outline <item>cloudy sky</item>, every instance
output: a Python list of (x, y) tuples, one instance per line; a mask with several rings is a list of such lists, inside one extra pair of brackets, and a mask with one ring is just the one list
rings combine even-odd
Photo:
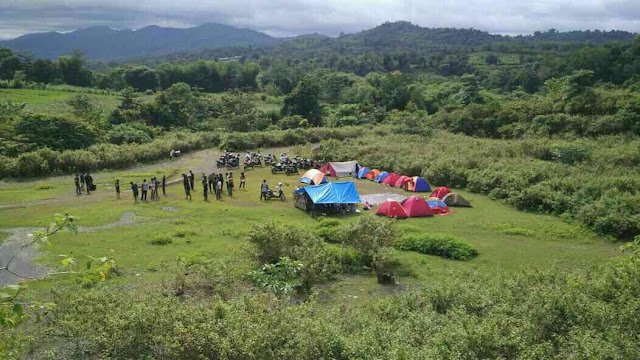
[(471, 27), (495, 33), (512, 34), (526, 34), (534, 31), (555, 28), (560, 30), (615, 29), (640, 32), (640, 0), (0, 0), (0, 39), (13, 38), (26, 33), (49, 31), (67, 31), (95, 25), (135, 29), (154, 24), (163, 26), (188, 27), (210, 22), (215, 22), (242, 27), (247, 27), (278, 36), (287, 36), (315, 32), (330, 35), (353, 32), (372, 27), (387, 21), (406, 20), (422, 26), (435, 27)]

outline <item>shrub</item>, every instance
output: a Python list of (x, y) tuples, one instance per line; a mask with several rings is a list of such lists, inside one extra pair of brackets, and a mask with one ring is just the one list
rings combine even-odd
[(301, 288), (303, 283), (300, 280), (304, 268), (304, 264), (294, 261), (287, 257), (283, 257), (276, 264), (264, 264), (260, 270), (256, 270), (250, 273), (254, 285), (258, 287), (272, 291), (276, 296), (281, 297)]
[(384, 247), (376, 254), (373, 263), (378, 283), (383, 284), (395, 284), (395, 273), (396, 269), (400, 267), (400, 262), (393, 252), (393, 249), (386, 247)]
[(151, 137), (147, 133), (140, 129), (135, 128), (124, 124), (113, 126), (111, 130), (108, 131), (107, 136), (110, 143), (120, 145), (126, 143), (136, 143), (140, 144), (145, 143), (152, 141)]
[(338, 243), (342, 242), (344, 235), (344, 229), (340, 225), (339, 220), (335, 219), (327, 218), (323, 218), (319, 223), (317, 227), (313, 233), (328, 242), (333, 243)]
[(448, 234), (421, 234), (419, 235), (409, 235), (405, 236), (395, 243), (395, 247), (401, 250), (408, 251), (415, 251), (424, 254), (434, 255), (456, 260), (469, 260), (478, 255), (478, 252), (469, 244), (460, 239)]
[(284, 257), (303, 263), (304, 267), (301, 271), (301, 281), (304, 288), (309, 289), (312, 284), (331, 279), (338, 272), (339, 268), (335, 258), (331, 254), (326, 243), (316, 236), (304, 229), (289, 225), (284, 225), (271, 220), (264, 223), (253, 226), (247, 237), (248, 241), (254, 245), (254, 258), (261, 264), (274, 264)]
[(173, 239), (168, 235), (162, 234), (161, 234), (154, 236), (152, 239), (148, 240), (148, 244), (153, 245), (167, 245), (172, 243)]
[(392, 244), (395, 237), (390, 221), (372, 216), (363, 216), (354, 224), (349, 227), (344, 236), (344, 242), (349, 245), (353, 246), (360, 255), (363, 265), (371, 267), (378, 252), (383, 248)]

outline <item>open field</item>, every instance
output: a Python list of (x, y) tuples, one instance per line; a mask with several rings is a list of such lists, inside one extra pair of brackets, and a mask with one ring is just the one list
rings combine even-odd
[[(171, 278), (174, 274), (177, 256), (181, 254), (205, 254), (214, 258), (230, 259), (240, 273), (250, 271), (251, 260), (246, 254), (247, 244), (244, 239), (251, 225), (263, 222), (270, 218), (283, 223), (310, 228), (317, 227), (318, 220), (295, 208), (290, 195), (297, 182), (297, 176), (272, 175), (268, 168), (247, 171), (247, 190), (235, 189), (233, 199), (223, 195), (223, 201), (203, 201), (200, 177), (203, 171), (215, 171), (211, 165), (220, 152), (214, 150), (204, 150), (184, 157), (174, 162), (163, 162), (118, 172), (102, 172), (93, 175), (99, 190), (91, 195), (74, 196), (72, 177), (60, 177), (20, 183), (5, 182), (0, 185), (0, 232), (17, 227), (39, 227), (49, 223), (54, 213), (68, 213), (77, 216), (80, 227), (99, 227), (83, 230), (76, 236), (65, 233), (55, 236), (37, 262), (51, 268), (58, 268), (59, 254), (74, 254), (82, 267), (88, 256), (99, 256), (112, 251), (124, 275), (116, 279), (116, 283), (151, 282)], [(468, 274), (487, 274), (517, 271), (522, 268), (565, 269), (581, 267), (588, 268), (618, 254), (618, 245), (599, 238), (587, 231), (553, 217), (522, 212), (483, 196), (459, 192), (472, 202), (474, 208), (457, 208), (452, 215), (402, 220), (395, 226), (398, 233), (447, 233), (464, 239), (476, 247), (480, 255), (471, 261), (454, 261), (411, 252), (400, 252), (403, 269), (401, 283), (439, 282)], [(151, 201), (134, 203), (128, 190), (127, 182), (164, 174), (172, 181), (190, 168), (196, 173), (196, 187), (192, 201), (185, 200), (181, 183), (169, 186), (166, 197)], [(332, 302), (365, 297), (387, 292), (383, 286), (377, 284), (374, 276), (348, 276), (321, 288), (328, 294), (327, 301)], [(273, 187), (281, 180), (289, 198), (285, 201), (259, 202), (259, 184), (263, 178)], [(364, 180), (356, 180), (360, 194), (403, 192)], [(33, 289), (44, 289), (73, 280), (61, 276), (31, 283)], [(168, 234), (174, 242), (163, 247), (146, 243), (159, 234)], [(123, 191), (121, 200), (116, 199), (112, 184), (116, 177), (121, 180)], [(337, 218), (343, 223), (351, 222), (362, 216), (372, 216), (373, 212)], [(239, 170), (233, 172), (239, 185)], [(120, 220), (133, 215), (128, 223)]]

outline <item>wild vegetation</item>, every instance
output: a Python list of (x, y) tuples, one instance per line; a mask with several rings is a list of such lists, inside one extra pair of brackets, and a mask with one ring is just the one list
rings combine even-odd
[[(37, 262), (65, 274), (0, 290), (0, 357), (153, 359), (348, 358), (559, 358), (633, 358), (638, 354), (640, 249), (640, 37), (621, 32), (545, 32), (526, 37), (501, 37), (474, 30), (424, 29), (405, 23), (391, 23), (361, 33), (331, 38), (310, 35), (259, 48), (228, 48), (121, 63), (90, 63), (79, 51), (52, 62), (0, 49), (0, 184), (0, 239), (16, 239), (29, 227), (46, 225), (54, 213), (79, 214), (79, 235), (57, 233)], [(126, 190), (119, 201), (110, 193), (116, 178), (123, 184), (166, 174), (170, 181), (189, 170), (210, 173), (220, 150), (286, 152), (330, 161), (357, 160), (361, 165), (425, 178), (434, 186), (450, 186), (470, 200), (475, 208), (455, 209), (452, 215), (397, 221), (382, 220), (366, 213), (315, 219), (292, 207), (291, 201), (259, 202), (259, 182), (282, 183), (288, 196), (298, 179), (271, 173), (269, 168), (247, 169), (248, 187), (220, 200), (203, 201), (198, 180), (192, 201), (184, 200), (181, 191), (170, 185), (167, 197), (134, 204)], [(92, 196), (68, 196), (74, 186), (68, 174), (91, 171), (100, 188)], [(361, 194), (407, 193), (363, 180), (355, 181)], [(165, 163), (171, 149), (183, 151), (183, 158)]]

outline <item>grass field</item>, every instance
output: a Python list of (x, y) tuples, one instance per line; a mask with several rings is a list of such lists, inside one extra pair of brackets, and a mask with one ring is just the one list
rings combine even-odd
[[(0, 184), (0, 232), (12, 227), (31, 227), (44, 226), (50, 222), (54, 213), (69, 213), (78, 217), (78, 225), (89, 228), (75, 236), (65, 233), (52, 237), (52, 245), (44, 249), (38, 263), (54, 268), (58, 266), (59, 254), (73, 254), (82, 266), (88, 257), (113, 252), (124, 275), (116, 279), (115, 283), (155, 282), (175, 276), (176, 258), (181, 254), (203, 254), (232, 261), (237, 271), (246, 273), (252, 265), (246, 250), (248, 245), (244, 239), (251, 225), (260, 223), (270, 218), (284, 223), (314, 229), (319, 220), (295, 208), (290, 195), (298, 180), (297, 176), (272, 175), (268, 168), (247, 171), (247, 190), (235, 189), (233, 198), (224, 196), (222, 202), (211, 198), (207, 202), (203, 201), (200, 177), (203, 171), (215, 171), (212, 166), (219, 153), (215, 150), (203, 150), (173, 162), (163, 162), (118, 172), (104, 172), (93, 174), (99, 189), (91, 195), (75, 196), (72, 177), (58, 177), (23, 183), (5, 182)], [(462, 238), (476, 247), (480, 255), (471, 261), (454, 261), (411, 252), (400, 252), (403, 269), (400, 282), (405, 284), (441, 281), (466, 274), (517, 271), (525, 267), (562, 269), (591, 266), (618, 254), (618, 245), (597, 237), (575, 225), (565, 223), (555, 217), (521, 212), (483, 196), (459, 192), (473, 203), (474, 208), (456, 208), (452, 215), (402, 220), (395, 225), (397, 233), (446, 233)], [(192, 201), (185, 200), (181, 183), (167, 187), (167, 197), (151, 201), (134, 203), (128, 190), (127, 182), (164, 174), (171, 181), (190, 169), (196, 173), (196, 187)], [(375, 276), (348, 276), (322, 287), (328, 301), (335, 302), (372, 297), (389, 291), (376, 283)], [(289, 198), (285, 201), (259, 202), (259, 184), (265, 178), (272, 187), (281, 181)], [(404, 192), (363, 180), (356, 180), (360, 194)], [(44, 289), (73, 280), (57, 277), (31, 283), (31, 289)], [(150, 245), (148, 241), (159, 235), (169, 236), (173, 243), (166, 245)], [(363, 212), (357, 215), (337, 217), (343, 224), (355, 221), (361, 216), (373, 216), (373, 212)], [(121, 180), (123, 191), (121, 200), (116, 199), (113, 183), (117, 177)], [(240, 173), (236, 169), (234, 173), (237, 185)], [(273, 154), (280, 149), (270, 149)]]
[[(109, 113), (117, 107), (121, 100), (116, 92), (110, 95), (104, 94), (91, 94), (91, 93), (56, 90), (12, 89), (0, 89), (0, 101), (11, 101), (26, 104), (26, 110), (36, 113), (41, 113), (55, 115), (71, 115), (72, 108), (65, 102), (76, 95), (83, 94), (89, 98), (91, 103), (105, 115)], [(262, 94), (256, 93), (254, 94), (248, 94), (251, 100), (259, 110), (266, 112), (269, 111), (278, 111), (282, 106), (283, 98), (269, 96)], [(144, 102), (152, 101), (155, 95), (138, 94), (137, 99)], [(221, 97), (225, 93), (212, 94), (204, 93), (203, 97), (212, 99)]]

